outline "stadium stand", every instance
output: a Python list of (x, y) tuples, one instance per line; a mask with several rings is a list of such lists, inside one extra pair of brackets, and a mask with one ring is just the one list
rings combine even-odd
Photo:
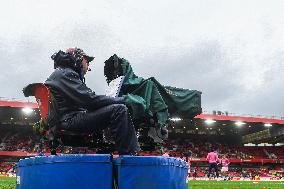
[(15, 169), (16, 163), (14, 162), (0, 162), (0, 175), (3, 174), (11, 173), (15, 173)]
[[(257, 179), (262, 177), (277, 178), (282, 178), (284, 175), (284, 150), (282, 133), (284, 124), (284, 120), (253, 118), (249, 119), (247, 118), (243, 119), (246, 124), (240, 128), (233, 123), (238, 119), (232, 116), (202, 114), (191, 120), (171, 121), (169, 125), (169, 139), (160, 147), (156, 149), (146, 149), (140, 153), (140, 155), (149, 156), (159, 156), (165, 153), (170, 156), (185, 159), (188, 157), (191, 165), (191, 174), (192, 178), (205, 178), (207, 173), (207, 162), (205, 158), (210, 148), (213, 147), (217, 149), (219, 155), (226, 155), (231, 161), (228, 174), (231, 178), (250, 178)], [(13, 167), (18, 160), (22, 158), (38, 155), (41, 150), (45, 155), (49, 155), (48, 144), (33, 132), (33, 124), (39, 120), (38, 110), (35, 108), (31, 116), (23, 115), (22, 110), (25, 104), (18, 104), (14, 102), (12, 104), (5, 103), (2, 107), (0, 101), (0, 170), (1, 174), (11, 172)], [(96, 148), (76, 148), (67, 146), (58, 153), (73, 153), (92, 154), (96, 153)], [(257, 136), (250, 146), (246, 146), (243, 140), (242, 136)], [(216, 122), (212, 125), (206, 125), (205, 120), (213, 117)], [(268, 128), (263, 125), (269, 120), (274, 126)], [(261, 135), (269, 133), (269, 138)], [(112, 154), (117, 155), (117, 151)]]
[[(169, 156), (181, 157), (185, 152), (189, 152), (191, 154), (191, 158), (202, 158), (206, 157), (209, 149), (212, 147), (219, 150), (217, 150), (219, 155), (225, 155), (229, 158), (240, 159), (281, 159), (284, 155), (283, 147), (272, 146), (268, 147), (243, 146), (234, 144), (201, 142), (195, 143), (197, 142), (188, 140), (184, 141), (173, 140), (169, 140), (162, 146), (169, 151)], [(30, 153), (39, 151), (40, 138), (34, 135), (32, 132), (27, 135), (26, 133), (17, 132), (12, 134), (11, 132), (7, 134), (3, 137), (1, 137), (0, 151), (11, 151), (30, 152)], [(160, 149), (159, 151), (153, 150), (155, 151), (142, 151), (141, 154), (144, 155), (161, 155)], [(80, 147), (80, 151), (87, 153), (91, 153), (95, 152), (95, 149), (89, 150)], [(74, 152), (75, 150), (67, 146), (66, 148), (68, 153)], [(47, 152), (47, 144), (42, 145), (43, 152)]]

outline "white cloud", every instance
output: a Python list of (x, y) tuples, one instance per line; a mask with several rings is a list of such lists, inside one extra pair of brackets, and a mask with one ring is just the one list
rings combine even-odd
[[(21, 90), (26, 83), (44, 81), (52, 70), (51, 54), (55, 51), (73, 46), (77, 46), (96, 56), (94, 70), (87, 75), (87, 84), (98, 93), (104, 93), (105, 81), (103, 74), (103, 62), (110, 56), (115, 53), (129, 60), (132, 64), (137, 75), (145, 77), (155, 76), (162, 84), (201, 90), (203, 94), (203, 108), (211, 110), (216, 109), (256, 114), (276, 114), (283, 115), (283, 93), (279, 92), (283, 81), (284, 39), (284, 18), (282, 9), (284, 1), (276, 0), (272, 1), (260, 0), (241, 1), (233, 0), (218, 0), (214, 1), (206, 0), (194, 1), (182, 0), (178, 1), (166, 0), (152, 1), (148, 0), (140, 1), (101, 1), (93, 0), (77, 1), (63, 0), (59, 1), (27, 0), (9, 0), (1, 3), (0, 14), (1, 31), (0, 36), (0, 68), (2, 72), (0, 78), (1, 96), (23, 98)], [(263, 99), (270, 99), (268, 103), (264, 104)], [(268, 98), (273, 94), (273, 99)]]

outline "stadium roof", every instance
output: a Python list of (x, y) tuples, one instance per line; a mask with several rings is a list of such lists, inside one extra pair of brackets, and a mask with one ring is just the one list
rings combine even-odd
[[(206, 114), (202, 114), (198, 115), (194, 118), (205, 119), (210, 119), (228, 121), (241, 121), (248, 122), (265, 123), (269, 123), (284, 124), (284, 119), (263, 118), (259, 117), (252, 117), (238, 116), (224, 115)], [(4, 100), (0, 100), (0, 107), (16, 107), (18, 108), (29, 107), (34, 109), (39, 107), (38, 106), (37, 103), (33, 102), (28, 102), (14, 101)]]
[(252, 122), (267, 123), (271, 123), (284, 124), (284, 120), (282, 119), (263, 118), (255, 117), (251, 117), (233, 116), (222, 115), (206, 114), (201, 114), (199, 115), (198, 115), (194, 118), (207, 119), (222, 120), (233, 121), (237, 121)]
[(0, 100), (0, 107), (20, 107), (18, 108), (25, 107), (29, 107), (35, 109), (33, 108), (38, 108), (38, 107), (37, 103), (32, 102), (28, 102), (12, 101), (8, 101)]

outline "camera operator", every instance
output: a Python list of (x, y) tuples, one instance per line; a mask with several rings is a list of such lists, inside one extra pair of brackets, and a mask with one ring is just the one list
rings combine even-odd
[(122, 155), (127, 154), (134, 155), (140, 150), (138, 143), (134, 127), (127, 108), (124, 104), (124, 99), (121, 97), (114, 98), (103, 95), (98, 95), (86, 86), (84, 76), (89, 69), (89, 63), (95, 58), (88, 55), (81, 49), (77, 48), (70, 48), (65, 51), (67, 52), (60, 51), (51, 56), (54, 61), (54, 71), (45, 82), (51, 91), (57, 103), (60, 117), (60, 125), (62, 129), (81, 132), (86, 132), (100, 131), (108, 127), (109, 127), (114, 138), (118, 152)]

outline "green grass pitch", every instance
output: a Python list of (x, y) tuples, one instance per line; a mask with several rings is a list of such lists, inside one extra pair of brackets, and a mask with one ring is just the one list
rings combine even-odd
[[(284, 189), (284, 181), (189, 181), (188, 184), (188, 189)], [(0, 189), (16, 189), (16, 178), (2, 177), (0, 177)]]
[(0, 177), (0, 189), (16, 189), (16, 178), (12, 177)]
[(191, 189), (284, 189), (284, 181), (189, 181), (188, 184), (188, 188)]

